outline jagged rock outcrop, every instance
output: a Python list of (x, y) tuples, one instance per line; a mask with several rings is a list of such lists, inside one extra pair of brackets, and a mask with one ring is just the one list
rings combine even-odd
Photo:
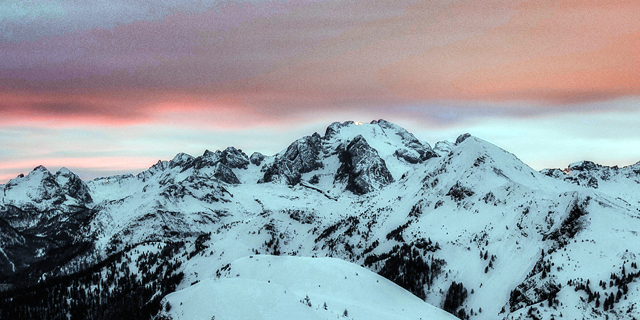
[(181, 167), (185, 167), (195, 159), (193, 156), (183, 153), (178, 153), (170, 162), (169, 168)]
[(262, 162), (265, 158), (266, 157), (262, 154), (258, 152), (254, 152), (250, 157), (250, 163), (251, 163), (257, 166), (261, 165)]
[(640, 184), (640, 163), (620, 168), (617, 166), (606, 166), (595, 163), (591, 161), (582, 161), (570, 164), (566, 169), (545, 169), (540, 171), (542, 174), (571, 183), (578, 185), (595, 189), (601, 188), (602, 184), (612, 186), (618, 179), (634, 179), (636, 183), (628, 186), (632, 189), (627, 189), (628, 192), (633, 192), (632, 190), (637, 188)]
[[(198, 157), (193, 160), (193, 166), (196, 170), (201, 169), (207, 167), (212, 167), (217, 163), (220, 161), (220, 152), (213, 152), (209, 150), (204, 150), (206, 151), (202, 155)], [(188, 167), (184, 167), (183, 171), (187, 169), (188, 169)]]
[(66, 168), (62, 168), (56, 172), (55, 177), (56, 181), (60, 187), (62, 192), (68, 196), (70, 196), (84, 203), (92, 203), (92, 198), (89, 189), (79, 176), (72, 172)]
[(294, 185), (300, 182), (301, 174), (309, 172), (322, 167), (322, 163), (319, 158), (322, 149), (321, 144), (321, 137), (316, 132), (313, 135), (302, 138), (296, 141), (289, 146), (284, 153), (278, 155), (273, 164), (266, 168), (264, 176), (259, 182), (261, 183), (266, 182), (283, 181), (290, 185)]
[(323, 139), (328, 141), (339, 137), (344, 128), (348, 128), (353, 130), (352, 126), (360, 125), (371, 126), (370, 129), (375, 137), (390, 141), (399, 142), (396, 146), (400, 147), (394, 152), (394, 156), (407, 162), (414, 164), (421, 163), (431, 158), (439, 156), (433, 150), (429, 144), (420, 141), (412, 134), (403, 128), (385, 120), (382, 119), (373, 121), (369, 124), (356, 123), (352, 121), (347, 121), (342, 123), (336, 122), (327, 127)]
[[(395, 155), (411, 163), (419, 163), (434, 157), (438, 157), (438, 154), (433, 150), (429, 144), (421, 142), (412, 134), (405, 129), (385, 120), (381, 119), (372, 121), (371, 124), (377, 124), (382, 128), (392, 131), (401, 138), (402, 143), (406, 146), (406, 149), (400, 149), (396, 150)], [(414, 151), (417, 155), (411, 153), (410, 151)]]
[(230, 168), (246, 169), (249, 165), (250, 161), (249, 157), (241, 150), (234, 147), (229, 147), (221, 152), (218, 151), (215, 153), (219, 152), (220, 162)]
[(194, 159), (193, 164), (194, 168), (198, 170), (207, 167), (214, 167), (219, 163), (229, 168), (233, 168), (246, 169), (249, 164), (249, 157), (241, 150), (231, 147), (229, 147), (222, 151), (216, 150), (218, 151), (213, 152), (206, 150), (203, 155)]
[(350, 125), (354, 125), (356, 123), (352, 121), (341, 122), (334, 122), (327, 127), (324, 134), (323, 139), (327, 140), (333, 138), (339, 133), (341, 128), (346, 127)]
[(423, 161), (419, 155), (407, 149), (398, 149), (394, 152), (394, 156), (395, 156), (406, 161), (410, 163), (415, 164), (419, 163)]
[(375, 190), (378, 190), (394, 181), (394, 180), (383, 159), (380, 158), (377, 151), (371, 147), (361, 135), (358, 135), (348, 144), (340, 154), (340, 159), (341, 165), (336, 176), (336, 180), (341, 181), (347, 181), (346, 189), (358, 194), (365, 194)]
[(459, 145), (460, 144), (468, 138), (472, 136), (468, 133), (465, 133), (457, 137), (455, 144), (455, 145)]
[(454, 146), (454, 144), (448, 141), (440, 141), (435, 144), (435, 145), (433, 149), (438, 155), (443, 156), (447, 156), (452, 150)]
[(229, 167), (221, 162), (218, 162), (214, 167), (214, 172), (213, 176), (219, 180), (230, 184), (239, 184), (241, 183), (237, 177)]
[[(159, 161), (149, 169), (139, 174), (138, 178), (144, 181), (154, 175), (171, 169), (178, 168), (180, 172), (184, 172), (188, 170), (193, 170), (192, 175), (214, 178), (226, 183), (235, 184), (240, 184), (239, 180), (232, 170), (232, 168), (245, 169), (249, 166), (249, 157), (241, 150), (231, 147), (229, 147), (222, 151), (218, 150), (214, 152), (207, 150), (199, 157), (194, 157), (184, 153), (179, 153), (170, 161)], [(166, 180), (165, 184), (170, 181)]]
[(604, 167), (591, 161), (582, 161), (580, 162), (574, 163), (569, 165), (569, 169), (571, 170), (580, 171), (587, 171), (601, 169)]

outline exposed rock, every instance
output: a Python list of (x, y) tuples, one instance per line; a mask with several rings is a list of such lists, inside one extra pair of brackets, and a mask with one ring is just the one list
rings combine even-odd
[(458, 145), (464, 141), (471, 136), (469, 133), (467, 133), (460, 135), (456, 140), (455, 145)]
[(257, 166), (261, 165), (262, 162), (265, 158), (266, 157), (262, 154), (258, 152), (254, 152), (250, 157), (250, 163), (251, 163)]
[(138, 176), (142, 178), (142, 179), (146, 179), (154, 175), (169, 169), (170, 165), (170, 161), (166, 161), (158, 160), (157, 163), (150, 167), (148, 170), (141, 172)]
[(352, 121), (347, 121), (342, 123), (338, 122), (334, 122), (330, 125), (329, 125), (325, 131), (324, 137), (322, 138), (327, 140), (332, 138), (339, 132), (341, 128), (351, 125), (353, 125), (356, 123)]
[(451, 197), (451, 199), (458, 202), (464, 199), (473, 195), (474, 193), (472, 190), (460, 184), (459, 180), (452, 186), (446, 195)]
[(65, 168), (61, 168), (61, 169), (57, 171), (55, 175), (55, 179), (64, 194), (72, 197), (85, 203), (90, 203), (93, 201), (88, 187), (76, 174)]
[[(86, 205), (93, 202), (89, 187), (75, 174), (64, 167), (52, 175), (44, 166), (38, 166), (26, 176), (19, 177), (8, 182), (4, 189), (4, 205), (0, 207), (0, 233), (5, 236), (0, 236), (0, 247), (4, 253), (0, 259), (0, 270), (18, 273), (33, 264), (38, 263), (49, 257), (43, 253), (52, 252), (51, 264), (42, 265), (45, 268), (56, 267), (55, 259), (69, 259), (68, 254), (77, 254), (78, 247), (83, 245), (79, 230), (86, 227), (95, 212)], [(3, 271), (4, 275), (10, 274)]]
[[(205, 150), (205, 151), (202, 156), (197, 157), (193, 162), (193, 166), (196, 170), (201, 169), (205, 167), (212, 167), (217, 163), (220, 161), (220, 152), (215, 152), (215, 153), (209, 150)], [(186, 167), (182, 170), (187, 169)]]
[(420, 155), (407, 149), (399, 149), (395, 151), (394, 156), (399, 157), (397, 158), (402, 159), (410, 163), (415, 164), (422, 162)]
[(544, 169), (540, 171), (543, 174), (550, 177), (559, 179), (563, 179), (567, 176), (566, 175), (562, 170), (558, 169)]
[(545, 169), (540, 172), (552, 178), (561, 179), (567, 182), (596, 189), (598, 188), (599, 184), (598, 179), (605, 181), (609, 180), (612, 174), (616, 174), (620, 169), (617, 167), (608, 167), (600, 165), (590, 161), (580, 161), (582, 162), (571, 163), (565, 171), (558, 169)]
[(195, 159), (193, 156), (183, 153), (178, 153), (170, 162), (169, 168), (179, 167), (184, 167), (186, 166)]
[(587, 182), (587, 186), (591, 188), (597, 189), (598, 187), (598, 180), (594, 177), (590, 177), (588, 181)]
[(361, 135), (358, 135), (347, 145), (340, 155), (340, 159), (341, 165), (336, 176), (336, 180), (342, 181), (346, 180), (347, 184), (346, 189), (358, 194), (365, 194), (375, 190), (378, 190), (394, 181), (383, 159), (380, 158), (377, 151), (371, 147)]
[(292, 143), (283, 154), (279, 154), (272, 165), (267, 168), (263, 178), (258, 182), (268, 182), (283, 181), (290, 185), (294, 185), (300, 182), (301, 174), (312, 171), (322, 167), (322, 162), (318, 161), (321, 150), (321, 138), (316, 132), (311, 136), (307, 136)]
[(582, 162), (573, 163), (569, 165), (569, 169), (571, 170), (578, 171), (585, 171), (594, 170), (602, 168), (603, 167), (591, 161), (580, 161)]
[(241, 150), (234, 147), (229, 147), (221, 152), (217, 151), (216, 153), (220, 152), (219, 153), (220, 161), (224, 164), (230, 168), (234, 168), (245, 169), (247, 168), (250, 162), (248, 156)]
[(214, 177), (220, 180), (221, 181), (231, 184), (240, 184), (240, 182), (236, 175), (233, 172), (229, 167), (221, 162), (220, 162), (215, 165), (214, 173)]

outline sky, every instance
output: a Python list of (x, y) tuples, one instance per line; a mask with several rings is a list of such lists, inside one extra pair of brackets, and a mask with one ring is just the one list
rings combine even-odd
[(629, 165), (640, 161), (640, 19), (639, 0), (395, 0), (391, 1), (255, 0), (246, 1), (180, 0), (135, 1), (131, 0), (3, 0), (0, 13), (0, 184), (41, 164), (53, 171), (65, 166), (86, 179), (116, 174), (142, 171), (160, 159), (169, 160), (180, 151), (197, 156), (205, 151), (235, 146), (250, 154), (255, 151), (270, 155), (285, 149), (292, 141), (316, 131), (321, 133), (333, 121), (385, 119), (402, 126), (433, 146), (438, 140), (453, 140), (466, 131), (513, 153), (533, 168), (564, 167), (575, 161), (590, 160), (606, 165)]

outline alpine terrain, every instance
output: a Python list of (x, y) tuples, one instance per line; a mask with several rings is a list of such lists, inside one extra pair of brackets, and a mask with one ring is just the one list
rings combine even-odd
[(367, 124), (348, 122), (331, 124), (324, 132), (300, 138), (276, 155), (250, 154), (233, 147), (196, 156), (181, 153), (167, 161), (159, 161), (144, 172), (84, 180), (65, 168), (53, 173), (41, 166), (0, 186), (0, 319), (456, 319), (640, 319), (640, 163), (626, 167), (606, 167), (585, 160), (561, 169), (533, 170), (514, 155), (479, 138), (464, 133), (453, 142), (441, 141), (431, 146), (395, 124), (380, 119)]

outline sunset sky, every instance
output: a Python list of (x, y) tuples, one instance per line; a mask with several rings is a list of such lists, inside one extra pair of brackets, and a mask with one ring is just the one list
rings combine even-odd
[(385, 119), (400, 125), (432, 145), (439, 140), (452, 140), (466, 131), (510, 151), (534, 168), (566, 167), (569, 163), (586, 159), (609, 165), (630, 165), (640, 160), (640, 0), (467, 0), (388, 1), (256, 0), (251, 1), (173, 0), (147, 1), (119, 0), (4, 0), (0, 8), (0, 184), (41, 164), (54, 171), (65, 165), (85, 179), (118, 173), (139, 172), (160, 159), (169, 160), (179, 151), (198, 156), (206, 149), (222, 149), (233, 144), (249, 154), (256, 150), (271, 156), (299, 137), (325, 129), (332, 121)]

